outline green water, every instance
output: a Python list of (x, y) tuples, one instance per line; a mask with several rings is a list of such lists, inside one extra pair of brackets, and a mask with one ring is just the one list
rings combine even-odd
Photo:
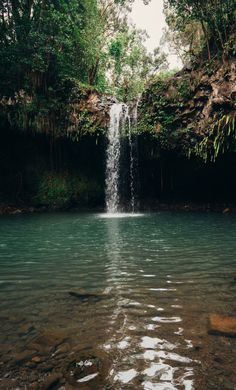
[[(89, 389), (105, 388), (120, 389), (170, 390), (174, 389), (197, 390), (234, 389), (235, 377), (233, 367), (235, 359), (235, 340), (208, 335), (208, 316), (213, 313), (235, 315), (235, 300), (236, 284), (232, 281), (236, 271), (236, 217), (213, 214), (201, 214), (161, 213), (119, 218), (106, 218), (102, 215), (90, 214), (63, 213), (59, 214), (2, 217), (0, 221), (0, 296), (1, 300), (0, 371), (2, 379), (7, 374), (11, 380), (21, 377), (22, 384), (33, 382), (32, 372), (37, 376), (48, 375), (45, 366), (50, 364), (51, 370), (70, 371), (70, 379), (63, 375), (76, 388), (82, 386), (83, 373), (71, 372), (71, 364), (87, 356), (96, 356), (100, 362), (93, 371), (87, 371), (93, 376), (85, 382)], [(49, 351), (34, 351), (32, 344), (37, 337), (46, 332), (60, 334), (62, 339), (60, 345), (65, 345), (62, 354), (56, 345)], [(16, 355), (27, 349), (44, 356), (44, 362), (35, 367), (26, 360), (17, 363)], [(79, 299), (69, 294), (71, 292), (82, 294)]]

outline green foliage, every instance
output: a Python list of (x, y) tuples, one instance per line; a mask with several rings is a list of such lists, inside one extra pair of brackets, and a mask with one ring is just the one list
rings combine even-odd
[(236, 51), (235, 40), (235, 18), (236, 0), (212, 0), (208, 1), (200, 0), (165, 0), (165, 7), (166, 17), (169, 29), (166, 33), (166, 40), (171, 41), (171, 47), (175, 49), (183, 61), (188, 61), (186, 69), (180, 72), (174, 77), (168, 73), (156, 75), (150, 79), (148, 87), (143, 95), (138, 133), (150, 132), (157, 142), (159, 150), (174, 150), (189, 157), (192, 155), (206, 161), (215, 161), (217, 157), (227, 151), (235, 151), (236, 141), (235, 114), (233, 110), (233, 101), (217, 105), (211, 104), (212, 88), (212, 80), (208, 83), (209, 78), (219, 71), (219, 78), (222, 77), (227, 82), (232, 79), (232, 69), (227, 69), (227, 56), (235, 56)]
[[(148, 90), (144, 96), (138, 126), (138, 133), (143, 133), (147, 132), (152, 134), (154, 139), (158, 143), (160, 150), (177, 150), (180, 146), (180, 141), (182, 137), (182, 134), (176, 126), (174, 113), (171, 108), (171, 104), (173, 104), (173, 96), (169, 96), (167, 79), (173, 74), (168, 72), (155, 78), (155, 82), (150, 85)], [(175, 98), (177, 96), (178, 92), (176, 92)]]
[(215, 120), (214, 124), (208, 134), (204, 136), (201, 142), (197, 143), (195, 147), (195, 153), (207, 162), (208, 160), (212, 161), (216, 160), (220, 153), (224, 153), (228, 150), (234, 150), (236, 145), (236, 118), (235, 114), (227, 114), (221, 116), (219, 120)]
[(41, 179), (40, 177), (38, 192), (35, 198), (35, 202), (41, 204), (45, 204), (51, 206), (55, 206), (55, 205), (60, 207), (68, 205), (70, 203), (72, 196), (72, 187), (68, 180), (68, 176), (58, 175), (56, 176), (52, 174), (45, 174)]
[(85, 205), (88, 203), (92, 204), (97, 202), (102, 196), (102, 190), (99, 184), (94, 180), (77, 176), (71, 176), (68, 172), (62, 173), (50, 172), (39, 175), (37, 179), (36, 192), (34, 199), (35, 204), (40, 204), (58, 208), (63, 207), (68, 207), (74, 204), (81, 204)]
[(227, 42), (226, 41), (224, 48), (225, 46), (225, 53), (229, 56), (235, 57), (236, 55), (236, 43), (235, 34), (232, 34)]
[[(198, 44), (199, 48), (197, 54), (205, 47), (207, 47), (209, 60), (215, 51), (225, 53), (225, 44), (229, 41), (230, 35), (233, 31), (235, 27), (235, 18), (236, 0), (211, 0), (207, 1), (203, 0), (166, 0), (164, 1), (167, 17), (167, 21), (172, 31), (177, 32), (177, 37), (184, 42), (186, 47), (194, 54), (194, 42), (196, 37), (198, 36)], [(191, 29), (196, 32), (193, 36), (191, 32)], [(190, 28), (189, 34), (186, 34), (189, 29)], [(196, 34), (198, 30), (200, 34)]]
[[(80, 102), (88, 97), (87, 92), (95, 89), (101, 93), (107, 93), (115, 96), (122, 100), (130, 100), (137, 96), (143, 91), (146, 81), (150, 74), (161, 66), (165, 59), (157, 49), (153, 54), (148, 54), (143, 44), (144, 33), (129, 25), (127, 18), (130, 7), (130, 0), (53, 0), (49, 1), (33, 0), (28, 1), (22, 0), (0, 1), (0, 103), (2, 111), (12, 126), (22, 129), (50, 133), (54, 138), (63, 135), (68, 135), (76, 140), (82, 134), (89, 132), (94, 133), (97, 129), (94, 116), (85, 109), (80, 107)], [(74, 113), (74, 121), (70, 122), (72, 110)], [(73, 98), (76, 90), (77, 96)]]
[(178, 69), (173, 69), (169, 70), (162, 70), (155, 76), (154, 77), (152, 80), (152, 82), (154, 82), (159, 79), (160, 80), (166, 81), (167, 80), (175, 75), (178, 71)]
[(194, 60), (199, 57), (200, 54), (204, 47), (204, 37), (202, 29), (201, 23), (197, 21), (189, 21), (183, 20), (182, 16), (177, 15), (172, 9), (166, 8), (166, 16), (167, 26), (164, 30), (161, 42), (163, 44), (167, 43), (171, 50), (180, 58), (183, 63)]
[(69, 77), (75, 77), (83, 82), (87, 82), (89, 70), (94, 64), (94, 53), (98, 49), (100, 28), (96, 0), (73, 0), (69, 2), (65, 0), (45, 2), (33, 0), (26, 5), (25, 1), (19, 0), (18, 2), (12, 1), (2, 2), (0, 6), (0, 61), (1, 93), (6, 96), (14, 96), (14, 93), (20, 89), (24, 89), (31, 94), (36, 89), (37, 93), (45, 92), (48, 88), (57, 89), (60, 82)]
[(215, 73), (231, 88), (232, 82), (232, 62), (222, 65), (219, 60), (218, 62), (211, 60), (207, 62), (207, 68), (189, 72), (188, 70), (180, 72), (175, 77), (164, 79), (160, 77), (155, 77), (154, 81), (150, 84), (143, 97), (140, 116), (139, 133), (150, 132), (157, 141), (161, 150), (174, 150), (188, 157), (192, 156), (197, 157), (206, 162), (210, 161), (215, 162), (218, 157), (226, 152), (236, 152), (236, 119), (234, 107), (234, 93), (223, 103), (209, 106), (213, 94), (212, 85), (216, 78), (208, 79)]
[(112, 76), (112, 85), (116, 95), (122, 100), (127, 101), (132, 100), (142, 93), (148, 80), (154, 72), (167, 64), (166, 57), (157, 48), (152, 53), (148, 53), (144, 45), (144, 41), (146, 38), (146, 34), (142, 31), (127, 26), (122, 32), (118, 32), (111, 41), (108, 48), (107, 62), (109, 70)]
[(90, 134), (98, 138), (99, 136), (105, 132), (104, 126), (99, 122), (98, 117), (90, 112), (85, 108), (84, 109), (79, 111), (77, 115), (74, 115), (74, 121), (67, 126), (67, 137), (73, 140), (74, 141), (79, 141), (80, 138), (85, 135)]
[(190, 98), (192, 92), (191, 89), (190, 83), (188, 79), (186, 78), (182, 78), (180, 82), (177, 85), (177, 90), (179, 94), (181, 97), (182, 98), (188, 100), (186, 99)]

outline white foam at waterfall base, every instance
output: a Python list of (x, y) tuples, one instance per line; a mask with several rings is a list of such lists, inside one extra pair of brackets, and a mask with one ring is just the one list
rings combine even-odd
[(98, 214), (98, 217), (101, 218), (113, 219), (118, 218), (130, 218), (141, 217), (145, 215), (141, 213), (104, 213), (102, 214)]

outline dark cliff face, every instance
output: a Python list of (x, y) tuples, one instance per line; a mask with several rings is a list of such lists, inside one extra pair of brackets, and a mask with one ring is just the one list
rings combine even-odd
[(1, 126), (4, 125), (21, 132), (45, 134), (53, 139), (64, 138), (69, 138), (76, 141), (84, 135), (103, 133), (105, 132), (109, 122), (109, 106), (115, 101), (111, 97), (102, 95), (93, 88), (83, 86), (68, 82), (58, 91), (53, 94), (48, 91), (42, 96), (35, 93), (31, 96), (25, 91), (21, 90), (17, 92), (13, 98), (4, 98), (0, 100), (0, 116)]
[[(176, 83), (177, 92), (179, 84), (179, 105), (177, 100), (175, 107), (173, 107), (175, 111), (175, 122), (176, 126), (181, 127), (194, 128), (196, 133), (203, 134), (208, 132), (214, 124), (214, 120), (218, 120), (218, 115), (223, 113), (227, 114), (233, 112), (236, 108), (236, 60), (233, 60), (219, 66), (215, 65), (215, 68), (184, 71), (178, 75), (177, 75), (173, 82)], [(173, 88), (171, 85), (169, 89)]]
[[(161, 202), (205, 202), (236, 203), (235, 149), (236, 69), (236, 61), (232, 59), (224, 64), (216, 63), (199, 69), (186, 68), (167, 80), (158, 79), (148, 87), (142, 98), (139, 109), (139, 123), (136, 130), (139, 156), (138, 170), (137, 197), (142, 205), (153, 208)], [(109, 123), (109, 108), (116, 101), (108, 96), (101, 96), (98, 92), (91, 89), (71, 88), (67, 104), (53, 117), (53, 126), (46, 126), (36, 106), (31, 107), (32, 100), (22, 101), (1, 102), (0, 113), (2, 119), (0, 123), (3, 136), (0, 148), (0, 203), (20, 203), (34, 205), (42, 205), (51, 208), (62, 208), (76, 206), (91, 208), (104, 206), (104, 183), (106, 151), (106, 134)], [(25, 115), (32, 120), (24, 120), (25, 127), (20, 127), (19, 113), (25, 104), (32, 108), (33, 112), (27, 109)], [(45, 110), (45, 120), (49, 118)]]
[(165, 149), (178, 149), (180, 153), (188, 156), (193, 155), (198, 156), (205, 160), (215, 160), (218, 155), (228, 150), (233, 150), (235, 146), (235, 134), (236, 128), (235, 124), (236, 106), (236, 59), (232, 59), (221, 63), (216, 61), (211, 64), (206, 64), (201, 68), (194, 69), (190, 67), (182, 70), (173, 77), (167, 80), (158, 79), (149, 86), (143, 97), (140, 109), (140, 132), (150, 131), (156, 138), (159, 138), (160, 148)]
[(236, 59), (232, 58), (224, 63), (216, 61), (197, 68), (187, 67), (168, 79), (158, 78), (149, 85), (142, 98), (139, 109), (139, 122), (137, 130), (139, 135), (140, 174), (141, 180), (141, 197), (144, 199), (148, 197), (161, 201), (167, 201), (232, 202), (236, 201), (236, 176), (234, 168), (236, 159)]
[(84, 94), (79, 98), (76, 90), (71, 93), (68, 107), (66, 135), (73, 139), (78, 140), (79, 136), (98, 133), (105, 134), (109, 125), (110, 118), (109, 113), (111, 105), (116, 102), (116, 99), (111, 97), (107, 95), (102, 95), (95, 90), (86, 90)]

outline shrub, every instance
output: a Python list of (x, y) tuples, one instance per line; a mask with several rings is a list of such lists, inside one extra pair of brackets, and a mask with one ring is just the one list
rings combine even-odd
[(95, 205), (102, 202), (103, 193), (101, 185), (92, 179), (70, 174), (66, 172), (62, 173), (51, 172), (47, 172), (38, 177), (36, 193), (34, 200), (36, 203), (58, 208), (67, 207), (78, 204), (81, 205), (86, 205), (90, 204)]

